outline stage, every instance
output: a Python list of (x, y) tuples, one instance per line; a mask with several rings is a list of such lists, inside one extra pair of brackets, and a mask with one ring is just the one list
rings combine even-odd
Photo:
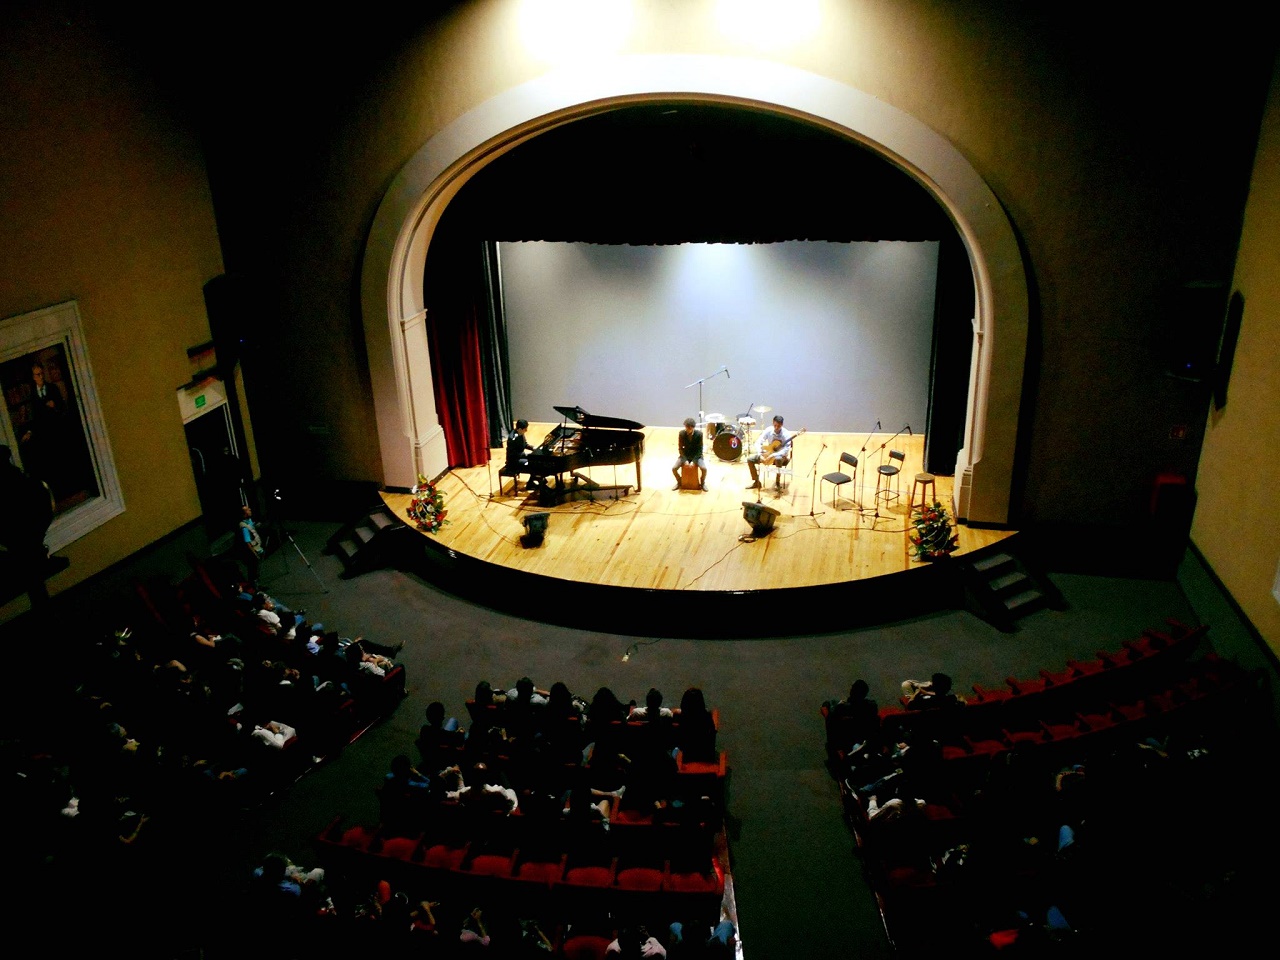
[[(644, 634), (742, 636), (816, 632), (856, 623), (883, 622), (955, 604), (957, 588), (942, 569), (953, 564), (915, 561), (911, 547), (908, 501), (915, 475), (922, 470), (923, 437), (805, 433), (795, 441), (791, 475), (779, 489), (747, 490), (750, 479), (745, 454), (730, 462), (715, 455), (709, 442), (707, 491), (672, 490), (678, 428), (648, 427), (638, 485), (635, 463), (599, 466), (581, 472), (601, 487), (630, 487), (626, 490), (580, 493), (556, 506), (540, 506), (537, 493), (513, 493), (510, 479), (499, 489), (503, 450), (493, 450), (490, 466), (452, 470), (437, 481), (449, 515), (439, 534), (424, 533), (428, 577), (492, 606), (496, 596), (514, 592), (517, 608), (568, 606), (568, 612), (544, 618), (575, 625), (599, 624), (598, 604), (624, 604), (633, 613), (619, 613), (621, 632)], [(875, 497), (882, 447), (905, 453), (897, 498)], [(994, 546), (1012, 532), (958, 527), (959, 557)], [(841, 451), (860, 460), (857, 479), (834, 490), (821, 476), (838, 469)], [(758, 536), (744, 517), (745, 504), (758, 503), (777, 512), (771, 532)], [(547, 530), (540, 546), (524, 546), (525, 517), (547, 512)], [(405, 519), (410, 494), (381, 494), (397, 517)], [(937, 476), (937, 497), (951, 514), (952, 478)], [(532, 423), (527, 434), (536, 445), (556, 424)], [(877, 597), (902, 609), (860, 610)], [(775, 604), (794, 601), (795, 608), (783, 614)], [(698, 625), (670, 620), (695, 616)]]

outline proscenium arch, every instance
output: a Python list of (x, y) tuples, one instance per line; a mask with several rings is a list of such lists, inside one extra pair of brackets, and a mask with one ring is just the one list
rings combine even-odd
[(1028, 325), (1028, 299), (1025, 272), (1012, 227), (990, 188), (954, 146), (917, 119), (869, 95), (836, 81), (778, 63), (711, 56), (630, 56), (546, 74), (484, 102), (431, 137), (400, 170), (380, 204), (367, 243), (362, 273), (362, 305), (385, 487), (409, 488), (420, 475), (435, 477), (450, 466), (433, 398), (422, 286), (427, 249), (445, 206), (476, 171), (522, 142), (557, 125), (627, 104), (696, 102), (725, 104), (790, 116), (860, 142), (914, 177), (945, 208), (968, 252), (975, 285), (974, 335), (964, 442), (956, 464), (956, 507), (958, 516), (972, 523), (1007, 524)]

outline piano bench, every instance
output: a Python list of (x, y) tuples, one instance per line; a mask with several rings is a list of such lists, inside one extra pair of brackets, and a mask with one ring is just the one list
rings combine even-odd
[(520, 474), (528, 472), (517, 468), (504, 466), (498, 471), (499, 481), (499, 495), (505, 495), (505, 481), (507, 477), (513, 479), (512, 494), (513, 495), (519, 492)]

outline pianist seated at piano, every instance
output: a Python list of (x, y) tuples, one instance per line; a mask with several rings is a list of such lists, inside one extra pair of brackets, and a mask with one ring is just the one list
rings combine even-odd
[(632, 485), (623, 483), (603, 484), (580, 471), (634, 463), (636, 471), (635, 490), (641, 490), (641, 462), (644, 450), (643, 424), (627, 419), (591, 415), (579, 407), (555, 406), (564, 419), (527, 455), (531, 484), (541, 478), (539, 504), (554, 505), (581, 494), (591, 497), (621, 495), (629, 492)]
[(671, 470), (676, 480), (675, 490), (681, 489), (681, 469), (686, 464), (696, 464), (699, 470), (700, 489), (706, 492), (707, 463), (703, 451), (703, 434), (696, 429), (695, 418), (689, 417), (684, 420), (684, 428), (678, 435), (678, 456)]
[(528, 454), (533, 448), (527, 439), (528, 420), (522, 418), (515, 421), (515, 428), (508, 436), (506, 443), (506, 466), (509, 471), (516, 472), (526, 472), (528, 468)]

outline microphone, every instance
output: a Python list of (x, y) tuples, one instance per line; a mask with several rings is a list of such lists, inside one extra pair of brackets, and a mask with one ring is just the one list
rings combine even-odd
[(881, 431), (881, 421), (877, 419), (876, 426), (877, 431)]
[(909, 435), (913, 437), (913, 433), (911, 428), (909, 424), (907, 426), (906, 424), (906, 429)]
[(727, 379), (731, 379), (731, 375), (728, 370), (727, 366), (723, 368), (726, 374)]

